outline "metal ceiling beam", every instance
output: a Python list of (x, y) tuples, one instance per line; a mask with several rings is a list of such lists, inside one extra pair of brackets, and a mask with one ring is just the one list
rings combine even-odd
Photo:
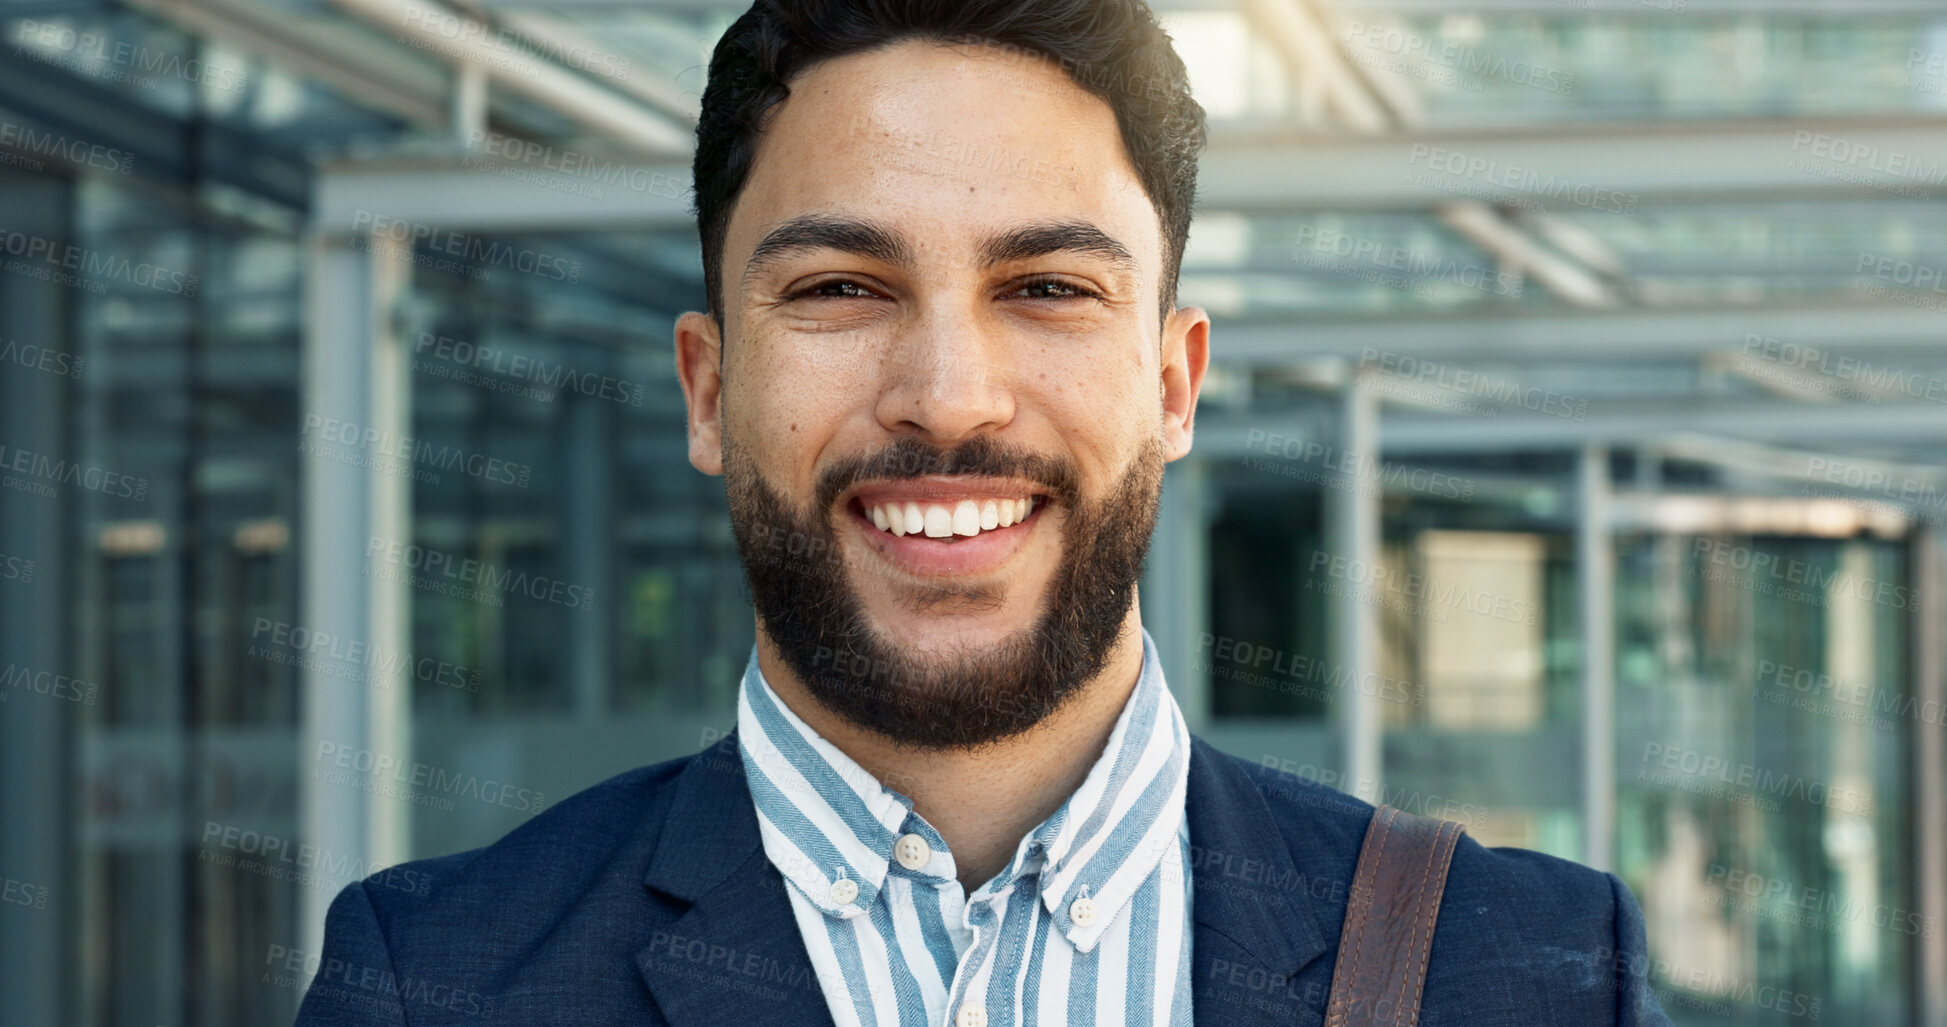
[(1803, 486), (1820, 486), (1832, 484), (1816, 460), (1842, 459), (1845, 467), (1872, 476), (1875, 481), (1907, 483), (1939, 493), (1947, 489), (1947, 467), (1858, 457), (1839, 457), (1820, 449), (1801, 449), (1685, 433), (1661, 440), (1657, 446), (1665, 459), (1676, 459), (1722, 467), (1749, 476), (1770, 478)]
[[(1393, 72), (1361, 65), (1342, 49), (1337, 30), (1327, 28), (1331, 15), (1313, 9), (1309, 0), (1243, 0), (1245, 16), (1271, 39), (1294, 73), (1308, 73), (1326, 85), (1326, 95), (1344, 123), (1361, 135), (1388, 134), (1414, 136), (1422, 132), (1422, 112), (1417, 90)], [(1596, 272), (1579, 264), (1573, 250), (1551, 251), (1532, 236), (1525, 223), (1516, 223), (1492, 206), (1463, 198), (1438, 205), (1434, 214), (1452, 231), (1496, 260), (1504, 273), (1530, 277), (1572, 306), (1595, 308), (1616, 306), (1618, 298)]]
[[(661, 76), (646, 68), (635, 67), (633, 61), (627, 70), (603, 76), (603, 80), (680, 124), (693, 125), (698, 117), (700, 95), (687, 93), (672, 80)], [(509, 11), (498, 19), (507, 27), (555, 52), (576, 53), (602, 53), (604, 45), (587, 35), (579, 28), (540, 14)]]
[(577, 72), (534, 55), (512, 52), (489, 41), (497, 38), (487, 27), (469, 16), (423, 0), (329, 0), (335, 6), (400, 39), (443, 58), (457, 66), (471, 63), (485, 68), (495, 84), (544, 105), (592, 133), (653, 154), (685, 154), (693, 144), (693, 132), (636, 99), (626, 97)]
[[(522, 163), (483, 156), (470, 158), (471, 168), (458, 168), (446, 161), (427, 166), (346, 166), (320, 168), (314, 193), (313, 226), (318, 230), (342, 235), (377, 215), (431, 228), (483, 232), (573, 232), (692, 227), (688, 163), (624, 165), (563, 149), (542, 150), (534, 162)], [(573, 171), (557, 170), (572, 163)]]
[(1367, 135), (1385, 133), (1396, 124), (1391, 113), (1380, 103), (1364, 81), (1354, 73), (1329, 34), (1302, 0), (1240, 0), (1241, 12), (1251, 26), (1269, 42), (1283, 62), (1295, 85), (1310, 80), (1322, 88), (1326, 107), (1336, 115), (1339, 127)]
[[(1319, 136), (1273, 139), (1215, 134), (1201, 165), (1198, 202), (1204, 210), (1422, 209), (1457, 200), (1501, 202), (1523, 208), (1628, 215), (1653, 202), (1858, 198), (1916, 201), (1899, 193), (1905, 187), (1933, 196), (1947, 194), (1947, 185), (1933, 181), (1947, 165), (1947, 123), (1938, 117), (1885, 119), (1799, 119), (1757, 122), (1619, 124), (1602, 126), (1550, 125), (1524, 130), (1446, 130), (1382, 137)], [(1817, 154), (1818, 137), (1844, 142), (1846, 155), (1868, 153), (1866, 163), (1832, 161)], [(1874, 170), (1873, 160), (1887, 168), (1896, 156), (1906, 176)]]
[(1743, 351), (1753, 337), (1812, 346), (1835, 352), (1908, 353), (1939, 358), (1942, 324), (1940, 312), (1906, 306), (1836, 304), (1696, 309), (1669, 308), (1492, 316), (1455, 315), (1336, 321), (1295, 319), (1282, 323), (1215, 323), (1210, 340), (1214, 362), (1235, 365), (1285, 364), (1302, 358), (1335, 357), (1358, 362), (1368, 351), (1466, 363), (1518, 359), (1552, 363), (1692, 361), (1714, 352)]
[(437, 127), (445, 122), (444, 81), (438, 69), (377, 52), (363, 33), (336, 20), (278, 10), (254, 3), (236, 3), (225, 0), (124, 0), (128, 5), (172, 23), (194, 36), (210, 39), (244, 51), (277, 67), (322, 81), (357, 102), (423, 127)]
[[(461, 140), (507, 109), (494, 110), (484, 86), (488, 65), (466, 61), (457, 55), (470, 52), (506, 74), (532, 75), (534, 87), (513, 89), (554, 108), (554, 113), (624, 140), (637, 139), (647, 131), (626, 111), (631, 102), (588, 81), (577, 87), (574, 74), (543, 59), (482, 43), (489, 33), (454, 41), (441, 34), (464, 23), (441, 9), (422, 5), (414, 25), (405, 25), (405, 6), (394, 16), (403, 23), (391, 44), (376, 46), (367, 25), (336, 16), (322, 6), (328, 0), (300, 0), (296, 5), (238, 0), (124, 0), (131, 7), (169, 22), (190, 34), (230, 46), (278, 68), (322, 82), (356, 103), (435, 133), (454, 125)], [(661, 91), (644, 75), (617, 79), (615, 87), (647, 105), (641, 117), (656, 122), (673, 86)], [(566, 34), (528, 33), (545, 50), (598, 52), (594, 46)], [(691, 132), (677, 115), (653, 147), (643, 146), (651, 152), (679, 152)], [(392, 0), (369, 0), (369, 4), (385, 9)], [(582, 105), (561, 111), (562, 103)]]
[(1618, 298), (1598, 276), (1572, 260), (1544, 248), (1521, 227), (1504, 218), (1495, 208), (1473, 201), (1462, 201), (1436, 207), (1436, 214), (1443, 224), (1496, 259), (1505, 271), (1530, 276), (1570, 305), (1588, 308), (1616, 307)]
[(1687, 435), (1703, 434), (1747, 441), (1815, 446), (1829, 452), (1831, 447), (1862, 444), (1912, 445), (1927, 439), (1947, 439), (1947, 403), (1861, 404), (1810, 404), (1781, 400), (1732, 400), (1714, 396), (1707, 401), (1593, 401), (1584, 420), (1538, 414), (1510, 414), (1492, 418), (1457, 416), (1389, 415), (1381, 421), (1385, 452), (1415, 454), (1568, 450), (1606, 442), (1650, 442), (1669, 436), (1676, 425)]
[(1848, 383), (1809, 371), (1766, 360), (1742, 351), (1714, 353), (1706, 356), (1703, 366), (1707, 369), (1738, 377), (1765, 391), (1788, 399), (1817, 403), (1833, 402), (1849, 393)]
[[(1433, 416), (1388, 410), (1380, 420), (1381, 449), (1390, 457), (1529, 452), (1573, 452), (1592, 444), (1655, 445), (1706, 436), (1749, 442), (1814, 447), (1829, 455), (1835, 446), (1888, 444), (1909, 446), (1928, 438), (1947, 439), (1947, 404), (1817, 405), (1780, 400), (1731, 401), (1714, 397), (1709, 403), (1624, 402), (1596, 405), (1585, 419), (1526, 414), (1484, 418), (1461, 415)], [(1278, 454), (1285, 440), (1330, 440), (1329, 428), (1318, 417), (1301, 414), (1227, 414), (1198, 418), (1195, 450), (1207, 457)], [(1862, 462), (1850, 457), (1833, 457), (1849, 464)]]
[(1612, 246), (1583, 224), (1544, 214), (1526, 214), (1513, 219), (1543, 240), (1595, 273), (1621, 279), (1629, 273), (1629, 269)]
[[(1335, 7), (1348, 13), (1387, 13), (1432, 16), (1451, 14), (1505, 15), (1510, 14), (1552, 15), (1562, 18), (1583, 18), (1592, 14), (1609, 15), (1631, 14), (1651, 18), (1667, 18), (1679, 13), (1687, 17), (1754, 16), (1817, 18), (1850, 18), (1862, 16), (1903, 16), (1930, 19), (1941, 14), (1938, 0), (1689, 0), (1679, 11), (1674, 4), (1646, 3), (1641, 0), (1576, 0), (1571, 5), (1561, 0), (1332, 0)], [(607, 0), (568, 0), (572, 2), (611, 2)]]

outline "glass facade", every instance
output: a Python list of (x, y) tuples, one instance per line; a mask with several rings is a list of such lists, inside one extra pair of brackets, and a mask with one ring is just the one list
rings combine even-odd
[[(1908, 1021), (1916, 938), (1931, 929), (1918, 904), (1910, 846), (1909, 739), (1914, 731), (1934, 729), (1908, 689), (1908, 647), (1913, 596), (1904, 549), (1894, 540), (1712, 534), (1692, 536), (1662, 534), (1619, 539), (1618, 775), (1622, 869), (1651, 904), (1652, 948), (1690, 972), (1664, 982), (1673, 1017), (1709, 1023), (1729, 1009), (1753, 1023), (1788, 1023), (1819, 1015), (1862, 1024)], [(1767, 1005), (1753, 1002), (1753, 982), (1766, 982), (1803, 999)]]
[[(1214, 126), (1181, 292), (1216, 318), (1195, 453), (1171, 470), (1142, 603), (1192, 730), (1247, 760), (1462, 824), (1483, 843), (1529, 847), (1615, 870), (1642, 899), (1662, 1001), (1679, 1025), (1947, 1024), (1947, 819), (1939, 511), (1947, 504), (1947, 352), (1938, 344), (1947, 152), (1932, 121), (1947, 96), (1947, 12), (1875, 0), (1855, 18), (1779, 4), (1602, 4), (1349, 0), (1293, 6), (1334, 57), (1325, 70), (1263, 5), (1164, 4)], [(558, 9), (499, 1), (452, 18), (489, 18), (484, 86), (454, 56), (460, 32), (300, 5), (0, 5), (0, 603), (0, 994), (8, 1023), (255, 1024), (287, 1021), (315, 972), (321, 910), (346, 880), (492, 840), (603, 776), (695, 751), (727, 731), (753, 630), (720, 485), (690, 468), (669, 326), (703, 299), (681, 139), (729, 6)], [(1425, 179), (1436, 148), (1464, 154), (1457, 184)], [(1615, 137), (1634, 157), (1594, 171), (1575, 161)], [(1516, 157), (1559, 181), (1504, 174)]]

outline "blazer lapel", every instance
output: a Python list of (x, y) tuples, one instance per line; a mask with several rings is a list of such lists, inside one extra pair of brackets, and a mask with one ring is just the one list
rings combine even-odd
[[(1301, 878), (1277, 823), (1255, 784), (1231, 759), (1194, 737), (1186, 797), (1193, 865), (1192, 1003), (1195, 1023), (1243, 1027), (1291, 1027), (1294, 1006), (1322, 1014), (1327, 997), (1295, 984), (1296, 973), (1329, 949), (1308, 886)], [(1296, 1022), (1315, 1022), (1304, 1014)]]
[(649, 888), (689, 908), (653, 933), (650, 944), (636, 953), (636, 963), (661, 1013), (673, 1027), (700, 1027), (734, 1021), (742, 1027), (802, 1027), (831, 1024), (829, 1010), (795, 922), (783, 878), (765, 857), (734, 731), (721, 742), (692, 760), (679, 776), (672, 805), (644, 883)]

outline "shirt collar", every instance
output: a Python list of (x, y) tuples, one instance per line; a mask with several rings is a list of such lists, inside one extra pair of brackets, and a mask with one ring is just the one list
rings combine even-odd
[[(1031, 871), (1039, 876), (1039, 897), (1058, 930), (1082, 951), (1089, 952), (1147, 877), (1180, 840), (1190, 754), (1188, 729), (1165, 683), (1153, 641), (1144, 630), (1142, 671), (1101, 753), (1078, 788), (1056, 812), (1022, 838), (1010, 863), (973, 897), (998, 895)], [(831, 917), (857, 916), (876, 901), (890, 868), (894, 841), (906, 832), (920, 833), (935, 850), (923, 876), (952, 879), (957, 875), (943, 839), (911, 809), (911, 799), (887, 787), (806, 724), (775, 695), (759, 669), (754, 647), (740, 688), (738, 722), (740, 746), (767, 856), (812, 904)], [(1073, 922), (1072, 900), (1087, 895), (1097, 911), (1088, 926)], [(858, 893), (850, 904), (834, 901), (833, 886), (841, 874), (855, 883)]]

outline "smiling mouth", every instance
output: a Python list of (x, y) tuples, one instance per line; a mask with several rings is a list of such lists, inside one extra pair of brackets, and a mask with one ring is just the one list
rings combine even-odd
[(856, 499), (853, 504), (855, 512), (881, 532), (897, 536), (918, 535), (945, 543), (950, 543), (1018, 525), (1030, 518), (1040, 503), (1040, 496), (1028, 496), (968, 498), (950, 502), (885, 501), (868, 505)]

